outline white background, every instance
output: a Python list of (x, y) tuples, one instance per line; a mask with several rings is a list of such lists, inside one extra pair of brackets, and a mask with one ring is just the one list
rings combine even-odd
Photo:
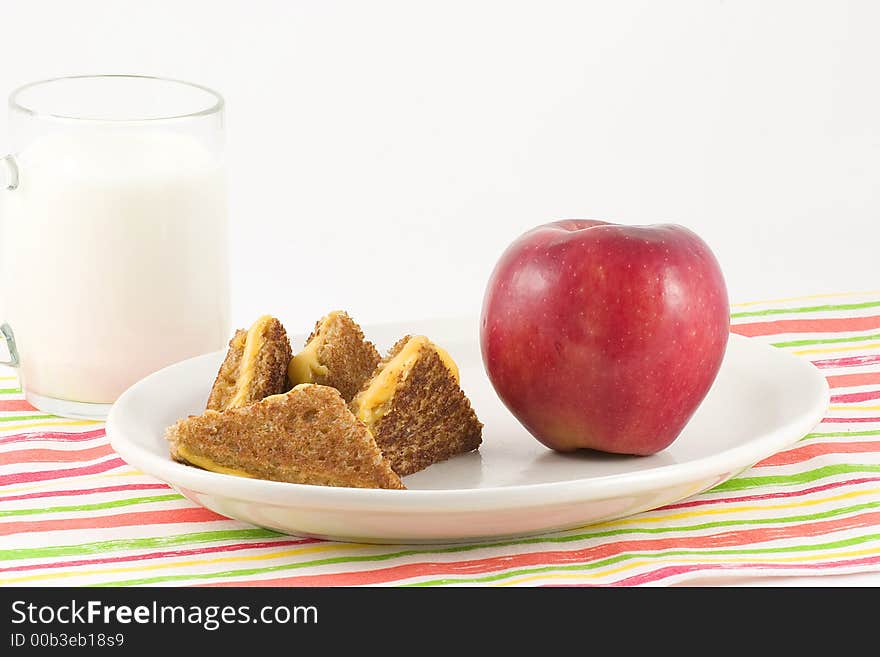
[[(362, 323), (477, 313), (494, 260), (514, 237), (536, 224), (560, 218), (585, 217), (624, 223), (678, 222), (691, 227), (707, 241), (722, 263), (732, 301), (880, 288), (880, 3), (780, 1), (608, 2), (364, 2), (119, 0), (0, 0), (0, 95), (28, 81), (69, 74), (134, 73), (182, 78), (216, 88), (226, 97), (234, 323), (242, 327), (266, 311), (301, 323), (287, 328), (299, 333), (330, 308), (346, 308)], [(877, 578), (858, 575), (844, 583), (873, 583)], [(0, 153), (9, 139), (0, 129)]]
[[(610, 2), (292, 2), (261, 0), (221, 2), (81, 0), (64, 2), (2, 0), (0, 95), (27, 81), (60, 75), (104, 72), (164, 75), (216, 87), (227, 99), (234, 323), (244, 326), (263, 311), (281, 315), (302, 332), (330, 308), (347, 308), (361, 323), (476, 313), (493, 263), (510, 240), (534, 225), (559, 218), (582, 217), (625, 223), (677, 222), (689, 226), (708, 242), (721, 262), (733, 301), (880, 287), (877, 259), (880, 226), (880, 3), (779, 1)], [(9, 141), (0, 130), (0, 151)]]

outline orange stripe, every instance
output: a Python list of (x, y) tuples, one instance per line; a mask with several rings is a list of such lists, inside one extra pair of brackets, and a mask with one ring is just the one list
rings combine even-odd
[(880, 451), (880, 441), (866, 442), (838, 443), (815, 443), (776, 454), (758, 463), (755, 467), (760, 467), (788, 465), (802, 462), (821, 455), (850, 453), (866, 453)]
[(830, 388), (847, 387), (851, 387), (867, 385), (880, 384), (880, 372), (867, 372), (865, 373), (857, 373), (831, 376), (827, 377)]
[(67, 530), (105, 528), (128, 526), (145, 526), (151, 524), (187, 523), (196, 522), (208, 522), (229, 519), (201, 507), (190, 508), (89, 517), (39, 521), (31, 521), (0, 523), (0, 536), (23, 533), (46, 532), (56, 530)]
[(0, 400), (0, 411), (33, 411), (37, 410), (25, 400), (21, 399), (22, 400)]
[(78, 450), (34, 449), (2, 452), (5, 460), (7, 455), (11, 455), (13, 462), (21, 463), (28, 462), (59, 462), (86, 461), (102, 457), (114, 453), (109, 444)]
[(810, 319), (793, 319), (737, 324), (731, 326), (732, 332), (749, 337), (762, 336), (789, 333), (817, 332), (838, 332), (867, 330), (880, 328), (880, 315), (865, 317)]

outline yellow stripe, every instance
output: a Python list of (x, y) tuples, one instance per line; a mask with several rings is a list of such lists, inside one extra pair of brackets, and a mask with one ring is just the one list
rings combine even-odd
[(761, 505), (743, 505), (735, 507), (725, 506), (718, 508), (707, 508), (652, 517), (634, 517), (602, 523), (593, 527), (605, 527), (649, 523), (661, 523), (666, 521), (693, 518), (701, 516), (731, 514), (748, 511), (758, 511), (784, 509), (800, 508), (867, 495), (880, 494), (880, 487), (868, 490), (858, 490), (818, 499), (809, 499), (781, 504)]
[[(674, 557), (676, 565), (683, 564), (729, 563), (753, 563), (757, 561), (768, 563), (801, 563), (821, 561), (830, 558), (838, 559), (847, 557), (872, 556), (880, 553), (880, 547), (866, 549), (806, 555), (802, 554), (782, 557), (766, 555), (755, 555), (748, 557), (717, 556), (709, 555), (694, 557)], [(539, 580), (551, 579), (558, 580), (598, 579), (646, 566), (657, 565), (657, 560), (643, 560), (628, 563), (623, 566), (609, 570), (595, 572), (573, 573), (548, 573), (515, 577), (495, 584), (497, 586), (511, 586)]]
[[(35, 484), (10, 488), (3, 488), (0, 491), (0, 500), (7, 494), (30, 491), (48, 489), (59, 486), (59, 484), (67, 484), (66, 480), (55, 479)], [(101, 479), (111, 477), (120, 477), (143, 476), (141, 472), (130, 468), (128, 471), (105, 473), (97, 475), (91, 475), (77, 478), (77, 483), (87, 483), (95, 479)], [(66, 486), (62, 486), (61, 490), (67, 490)], [(159, 481), (154, 478), (153, 481)]]
[(188, 561), (182, 561), (106, 569), (96, 569), (85, 571), (70, 571), (59, 573), (46, 573), (14, 578), (0, 579), (0, 585), (22, 582), (81, 576), (153, 571), (172, 568), (210, 565), (228, 563), (257, 562), (288, 557), (347, 550), (361, 546), (357, 544), (341, 543), (327, 543), (303, 548), (293, 549), (264, 554), (221, 557)]
[(746, 307), (758, 305), (769, 305), (777, 303), (784, 303), (805, 300), (827, 298), (832, 298), (856, 296), (868, 296), (880, 294), (880, 290), (874, 290), (865, 292), (847, 292), (809, 295), (805, 296), (756, 301), (745, 302), (730, 304), (733, 307)]
[[(110, 477), (133, 476), (148, 476), (142, 472), (134, 468), (130, 468), (130, 470), (128, 471), (108, 473), (100, 475), (100, 477)], [(162, 483), (165, 483), (157, 479), (150, 477), (155, 481)]]
[(826, 348), (816, 348), (793, 351), (792, 354), (800, 355), (826, 353), (850, 351), (868, 350), (880, 348), (880, 343), (866, 344), (850, 346), (842, 346)]
[(6, 381), (13, 380), (17, 380), (17, 376), (3, 376), (5, 377), (0, 377), (0, 381)]
[(101, 424), (101, 421), (89, 420), (69, 420), (65, 419), (61, 422), (55, 421), (47, 421), (29, 424), (0, 425), (0, 432), (4, 432), (24, 429), (28, 429), (42, 427), (50, 427), (62, 428), (66, 426), (77, 426)]
[(876, 411), (880, 410), (880, 405), (865, 406), (845, 405), (831, 405), (828, 410), (837, 411)]

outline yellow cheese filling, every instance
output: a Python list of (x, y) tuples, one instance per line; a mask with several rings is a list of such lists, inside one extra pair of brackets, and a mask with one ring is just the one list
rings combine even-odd
[(264, 315), (257, 319), (248, 331), (245, 338), (244, 351), (240, 363), (235, 394), (226, 408), (234, 408), (244, 405), (247, 400), (247, 393), (253, 381), (259, 353), (265, 343), (264, 335), (267, 325), (274, 319), (269, 315)]
[(290, 385), (294, 386), (304, 383), (315, 383), (317, 376), (327, 376), (328, 368), (320, 364), (318, 358), (318, 353), (324, 343), (324, 330), (328, 323), (338, 315), (338, 310), (330, 313), (323, 319), (314, 336), (305, 346), (302, 351), (293, 356), (288, 366), (288, 377)]
[(293, 356), (288, 366), (288, 377), (290, 385), (293, 386), (304, 383), (314, 383), (317, 376), (325, 376), (329, 370), (318, 362), (318, 352), (323, 345), (323, 335), (319, 333), (308, 343), (302, 351)]
[(176, 450), (177, 454), (188, 462), (203, 469), (218, 473), (250, 478), (257, 478), (241, 470), (224, 466), (219, 464), (207, 457), (194, 454), (182, 445), (177, 445)]
[(446, 351), (433, 343), (424, 336), (412, 336), (404, 346), (377, 374), (367, 388), (356, 396), (353, 402), (356, 417), (370, 427), (389, 411), (388, 405), (400, 381), (405, 380), (412, 368), (418, 360), (424, 348), (433, 348), (458, 384), (460, 379), (457, 365)]

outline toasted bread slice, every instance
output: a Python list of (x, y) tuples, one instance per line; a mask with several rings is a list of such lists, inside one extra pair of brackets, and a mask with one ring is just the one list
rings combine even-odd
[(217, 472), (255, 478), (304, 484), (347, 487), (403, 489), (402, 483), (380, 451), (369, 431), (353, 415), (336, 389), (307, 383), (285, 393), (271, 396), (250, 405), (219, 412), (208, 410), (202, 415), (182, 419), (165, 431), (165, 438), (169, 441), (171, 455), (175, 460)]
[(258, 318), (248, 331), (239, 329), (230, 341), (228, 352), (215, 380), (207, 402), (207, 409), (219, 411), (248, 405), (269, 396), (287, 391), (290, 387), (287, 380), (287, 369), (292, 353), (288, 337), (280, 321), (268, 315)]
[(478, 448), (481, 443), (482, 425), (460, 387), (458, 369), (451, 357), (442, 349), (423, 336), (406, 336), (396, 343), (350, 403), (350, 407), (357, 418), (365, 423), (397, 475), (404, 476), (416, 472), (432, 464)]
[(366, 380), (372, 373), (381, 359), (374, 345), (365, 339), (361, 328), (343, 311), (333, 311), (317, 322), (302, 351), (291, 359), (288, 371), (290, 387), (304, 383), (315, 383), (336, 388), (348, 403)]

